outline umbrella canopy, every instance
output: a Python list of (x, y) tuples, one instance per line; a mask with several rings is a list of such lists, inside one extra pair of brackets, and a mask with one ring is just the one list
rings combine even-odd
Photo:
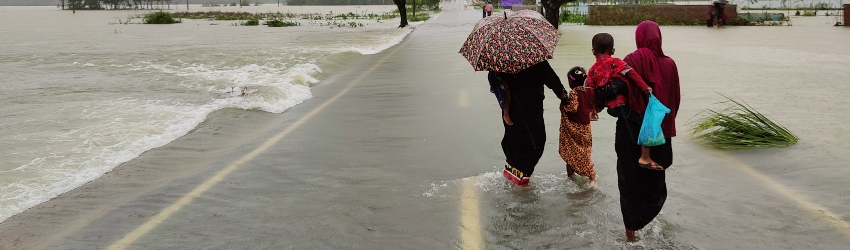
[(458, 52), (466, 58), (476, 71), (493, 71), (511, 73), (516, 73), (545, 60), (551, 59), (561, 33), (549, 23), (538, 12), (531, 10), (523, 10), (491, 16), (479, 21)]

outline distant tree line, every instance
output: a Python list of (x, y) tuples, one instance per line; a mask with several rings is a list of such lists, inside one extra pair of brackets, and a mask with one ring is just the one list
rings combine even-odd
[(59, 2), (63, 9), (84, 10), (93, 10), (116, 9), (157, 9), (170, 8), (171, 0), (60, 0)]
[(393, 4), (393, 0), (287, 0), (286, 3), (288, 5), (382, 5)]

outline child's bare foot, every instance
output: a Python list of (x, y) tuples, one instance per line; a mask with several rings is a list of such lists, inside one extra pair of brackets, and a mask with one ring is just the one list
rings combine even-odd
[(635, 231), (633, 230), (626, 229), (626, 233), (627, 241), (630, 242), (636, 242), (637, 240), (636, 236), (635, 235)]

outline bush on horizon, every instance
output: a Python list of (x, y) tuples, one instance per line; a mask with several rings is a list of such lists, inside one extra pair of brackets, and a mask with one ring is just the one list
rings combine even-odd
[[(293, 6), (300, 5), (394, 5), (393, 1), (387, 0), (287, 0), (285, 4)], [(412, 3), (412, 0), (407, 0), (408, 5)], [(422, 0), (417, 0), (417, 4), (420, 4)], [(430, 0), (431, 1), (435, 0)]]
[(145, 15), (144, 18), (144, 24), (169, 24), (178, 23), (182, 22), (180, 20), (176, 20), (173, 18), (171, 13), (167, 12), (160, 11), (158, 12), (150, 13)]
[(232, 20), (269, 19), (293, 19), (316, 20), (351, 20), (349, 19), (380, 20), (398, 18), (398, 11), (379, 14), (363, 12), (357, 13), (350, 12), (345, 14), (335, 14), (331, 12), (327, 14), (313, 13), (294, 13), (288, 12), (284, 13), (280, 12), (255, 13), (243, 12), (206, 11), (192, 12), (187, 12), (183, 11), (171, 13), (174, 18), (200, 19), (219, 20)]
[(559, 22), (562, 23), (567, 23), (586, 24), (588, 19), (588, 18), (587, 14), (576, 13), (572, 13), (570, 10), (562, 9), (560, 14), (559, 17)]

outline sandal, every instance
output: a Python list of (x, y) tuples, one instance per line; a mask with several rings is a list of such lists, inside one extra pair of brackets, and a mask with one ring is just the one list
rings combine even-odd
[(658, 165), (654, 162), (649, 162), (651, 163), (643, 164), (638, 163), (637, 166), (643, 168), (656, 171), (664, 171), (664, 168)]

